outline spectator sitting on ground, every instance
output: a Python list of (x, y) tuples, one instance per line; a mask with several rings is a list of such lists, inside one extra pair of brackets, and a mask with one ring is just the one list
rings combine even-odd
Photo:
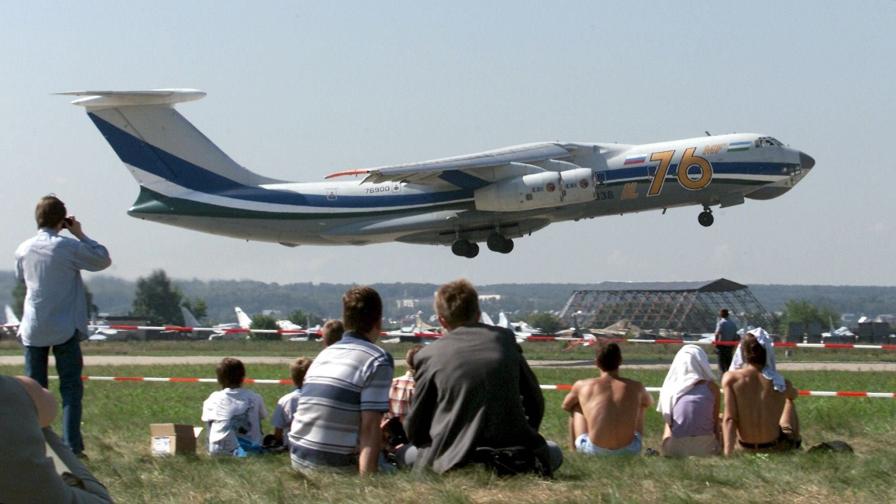
[(407, 369), (404, 375), (393, 379), (392, 382), (389, 395), (390, 408), (386, 415), (386, 419), (396, 418), (399, 422), (403, 422), (409, 410), (414, 395), (415, 383), (414, 375), (416, 368), (414, 362), (415, 355), (424, 347), (418, 344), (413, 346), (406, 352), (405, 361)]
[[(5, 466), (0, 473), (0, 502), (10, 504), (39, 502), (56, 503), (111, 503), (112, 499), (105, 488), (50, 428), (57, 410), (56, 402), (53, 395), (32, 379), (22, 376), (16, 377), (0, 376), (0, 435), (0, 458)], [(61, 464), (58, 470), (50, 456), (49, 450), (53, 451)]]
[(210, 455), (223, 455), (244, 456), (248, 453), (260, 453), (262, 439), (261, 420), (268, 416), (261, 396), (255, 392), (241, 387), (246, 374), (244, 365), (240, 360), (232, 358), (224, 358), (216, 368), (217, 380), (223, 389), (214, 392), (204, 401), (201, 420), (206, 423), (208, 434), (208, 450)]
[(292, 424), (289, 436), (292, 468), (298, 471), (325, 469), (333, 471), (357, 471), (363, 475), (377, 472), (382, 439), (380, 424), (383, 415), (389, 408), (388, 395), (394, 367), (391, 355), (375, 344), (381, 332), (382, 320), (382, 302), (378, 293), (370, 287), (352, 287), (343, 296), (343, 319), (346, 330), (339, 342), (323, 349), (314, 360), (307, 372), (298, 406), (298, 412)]
[(324, 347), (328, 347), (341, 340), (344, 332), (344, 326), (342, 321), (333, 319), (326, 322), (322, 328), (321, 333), (321, 341)]
[(489, 454), (512, 453), (513, 462), (520, 461), (530, 467), (520, 466), (521, 471), (537, 471), (550, 475), (562, 462), (562, 453), (555, 443), (548, 444), (538, 432), (544, 413), (544, 400), (537, 379), (529, 367), (511, 330), (479, 323), (480, 311), (477, 292), (467, 280), (457, 280), (441, 286), (435, 294), (434, 307), (440, 323), (447, 330), (442, 337), (418, 352), (413, 359), (415, 367), (415, 395), (404, 425), (410, 441), (416, 448), (399, 457), (399, 461), (414, 466), (415, 472), (429, 467), (439, 474), (474, 462), (482, 462), (501, 473), (499, 466), (490, 463)]
[(304, 357), (299, 357), (290, 366), (290, 376), (296, 388), (279, 399), (277, 404), (274, 409), (271, 422), (274, 428), (274, 438), (282, 441), (283, 446), (289, 446), (288, 435), (301, 395), (303, 383), (306, 373), (312, 361), (311, 359)]
[(598, 347), (596, 363), (601, 372), (599, 377), (577, 381), (563, 401), (562, 408), (571, 414), (569, 428), (571, 448), (583, 454), (596, 455), (610, 455), (639, 454), (642, 446), (643, 426), (645, 409), (652, 404), (652, 398), (640, 382), (619, 377), (619, 367), (622, 362), (621, 350), (615, 342)]
[(779, 452), (798, 450), (801, 446), (800, 428), (794, 402), (798, 394), (797, 390), (777, 372), (772, 340), (763, 329), (758, 328), (748, 332), (742, 340), (734, 356), (730, 371), (724, 375), (722, 382), (725, 404), (725, 411), (723, 419), (724, 451), (725, 456), (733, 454), (737, 443), (744, 451), (758, 452), (772, 451)]
[(707, 356), (703, 349), (695, 345), (685, 345), (677, 353), (666, 377), (660, 392), (657, 409), (662, 415), (665, 423), (661, 453), (666, 456), (700, 456), (717, 455), (720, 451), (720, 393)]

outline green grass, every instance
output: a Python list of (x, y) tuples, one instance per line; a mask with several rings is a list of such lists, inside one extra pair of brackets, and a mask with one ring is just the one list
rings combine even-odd
[[(242, 341), (185, 341), (83, 342), (82, 348), (85, 355), (127, 355), (172, 356), (190, 355), (229, 356), (316, 355), (322, 347), (318, 342), (266, 341), (262, 340)], [(779, 362), (896, 362), (896, 350), (850, 350), (794, 349), (786, 351), (780, 350), (775, 354)], [(565, 342), (531, 342), (523, 344), (525, 354), (529, 360), (593, 360), (594, 349), (590, 347), (579, 347), (564, 351)], [(641, 344), (631, 343), (622, 346), (626, 363), (670, 363), (680, 346), (663, 344)], [(21, 355), (22, 349), (16, 341), (0, 341), (0, 355)], [(383, 344), (396, 358), (401, 358), (412, 344), (408, 343)], [(715, 354), (707, 347), (710, 359), (715, 360)]]
[[(896, 452), (892, 441), (896, 432), (896, 399), (800, 398), (797, 403), (806, 446), (837, 438), (851, 443), (858, 453), (854, 456), (810, 455), (805, 453), (787, 456), (752, 455), (730, 458), (667, 460), (656, 456), (605, 460), (565, 453), (566, 460), (553, 482), (530, 477), (498, 479), (481, 470), (464, 470), (441, 477), (429, 476), (419, 479), (408, 473), (364, 478), (320, 474), (307, 479), (293, 474), (286, 455), (237, 460), (214, 458), (203, 455), (160, 459), (149, 456), (149, 423), (172, 422), (199, 425), (201, 403), (217, 386), (208, 384), (86, 382), (84, 428), (90, 467), (120, 502), (430, 502), (587, 502), (727, 502), (807, 502), (828, 501), (893, 502), (896, 498), (892, 476), (896, 470)], [(786, 374), (800, 389), (896, 391), (896, 373), (820, 372), (794, 372)], [(213, 376), (212, 366), (92, 366), (88, 372), (93, 375), (166, 376)], [(541, 432), (566, 448), (566, 416), (560, 409), (563, 392), (545, 391), (547, 410)], [(542, 384), (566, 383), (595, 374), (591, 369), (536, 369)], [(645, 447), (659, 447), (661, 416), (651, 409), (646, 418)], [(249, 375), (256, 378), (282, 378), (288, 374), (284, 366), (249, 365)], [(289, 387), (278, 385), (252, 385), (270, 408)], [(649, 370), (622, 373), (650, 385), (661, 385), (665, 372)], [(21, 373), (21, 366), (0, 367), (4, 374)]]

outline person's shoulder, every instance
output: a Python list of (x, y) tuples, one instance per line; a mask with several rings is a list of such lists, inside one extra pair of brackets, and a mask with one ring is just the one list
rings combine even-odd
[(741, 370), (730, 369), (722, 376), (722, 387), (724, 388), (732, 386), (740, 381), (743, 377), (743, 371)]
[(637, 380), (632, 379), (623, 377), (620, 377), (619, 380), (621, 381), (628, 387), (640, 390), (644, 388), (643, 383)]

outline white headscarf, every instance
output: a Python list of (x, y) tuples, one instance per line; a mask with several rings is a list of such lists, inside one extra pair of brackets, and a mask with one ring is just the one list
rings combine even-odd
[(715, 379), (707, 356), (703, 349), (696, 345), (690, 344), (682, 347), (678, 352), (675, 357), (662, 386), (657, 407), (657, 411), (662, 413), (665, 422), (669, 424), (672, 420), (672, 410), (677, 401), (699, 381), (714, 381)]
[[(786, 388), (786, 383), (784, 377), (779, 374), (776, 369), (776, 362), (773, 342), (771, 338), (765, 330), (760, 327), (749, 331), (747, 334), (753, 335), (766, 351), (766, 361), (765, 366), (761, 372), (762, 376), (773, 382), (774, 389), (779, 392), (783, 392)], [(743, 359), (741, 345), (738, 345), (731, 364), (731, 369), (741, 369), (745, 364)]]

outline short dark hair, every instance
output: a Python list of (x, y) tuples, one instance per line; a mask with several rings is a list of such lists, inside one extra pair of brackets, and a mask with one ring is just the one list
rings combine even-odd
[(754, 335), (748, 334), (744, 336), (741, 342), (741, 347), (744, 361), (748, 364), (759, 366), (760, 368), (764, 368), (767, 360), (767, 354), (766, 350)]
[(290, 375), (292, 380), (296, 387), (302, 387), (306, 373), (312, 362), (312, 360), (306, 357), (300, 357), (290, 364)]
[(341, 340), (344, 330), (344, 326), (341, 320), (332, 319), (326, 322), (321, 331), (321, 336), (324, 347), (329, 346)]
[(414, 362), (415, 356), (423, 347), (422, 345), (418, 344), (411, 347), (407, 352), (405, 357), (405, 361), (408, 369), (413, 373), (416, 371), (416, 366)]
[(435, 293), (434, 308), (438, 316), (450, 325), (455, 327), (476, 322), (480, 316), (480, 309), (478, 301), (478, 295), (472, 284), (467, 279), (458, 279), (441, 286)]
[(54, 195), (48, 195), (40, 199), (35, 209), (35, 218), (38, 228), (54, 228), (67, 216), (67, 210), (64, 203)]
[(617, 371), (622, 361), (621, 349), (617, 343), (610, 343), (600, 346), (597, 350), (596, 361), (597, 365), (602, 371), (607, 372)]
[(382, 318), (382, 301), (377, 291), (367, 285), (350, 288), (343, 296), (343, 322), (345, 329), (358, 332), (366, 335), (380, 323)]
[(225, 388), (237, 388), (241, 386), (246, 375), (244, 364), (238, 359), (228, 357), (221, 360), (216, 369), (217, 380), (220, 385)]
[(729, 310), (724, 308), (720, 310), (720, 316), (727, 319), (729, 316)]

